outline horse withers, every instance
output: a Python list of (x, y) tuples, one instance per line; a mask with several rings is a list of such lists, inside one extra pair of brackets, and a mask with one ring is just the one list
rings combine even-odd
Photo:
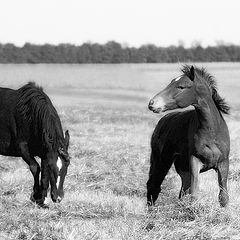
[(161, 190), (161, 185), (173, 162), (177, 172), (180, 175), (182, 182), (179, 198), (189, 192), (195, 198), (199, 187), (199, 173), (212, 169), (216, 170), (220, 189), (219, 196), (219, 201), (221, 206), (226, 206), (229, 200), (227, 189), (227, 181), (229, 166), (229, 158), (230, 142), (228, 129), (222, 113), (229, 113), (229, 107), (224, 100), (218, 94), (214, 78), (204, 69), (195, 68), (192, 66), (185, 65), (182, 69), (182, 75), (172, 80), (168, 86), (151, 99), (148, 106), (151, 111), (158, 113), (176, 109), (184, 108), (192, 105), (195, 109), (178, 112), (173, 112), (169, 113), (160, 119), (153, 133), (151, 141), (151, 150), (152, 148), (150, 163), (149, 179), (147, 183), (147, 197), (148, 205), (154, 204)]
[[(69, 140), (70, 136), (67, 130), (64, 137), (61, 123), (57, 112), (48, 96), (44, 92), (42, 88), (35, 85), (36, 84), (31, 82), (16, 90), (5, 88), (0, 88), (0, 154), (6, 156), (21, 157), (29, 166), (34, 179), (33, 193), (31, 195), (31, 200), (37, 202), (40, 206), (44, 206), (44, 202), (50, 182), (51, 188), (51, 197), (54, 202), (60, 202), (64, 196), (63, 185), (70, 160), (68, 152)], [(35, 159), (35, 155), (41, 158), (41, 168)], [(41, 180), (38, 179), (41, 171)]]

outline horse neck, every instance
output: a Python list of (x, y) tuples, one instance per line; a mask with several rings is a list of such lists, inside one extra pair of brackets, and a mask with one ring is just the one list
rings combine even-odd
[(53, 146), (55, 147), (60, 144), (59, 143), (61, 140), (63, 143), (64, 135), (63, 137), (63, 132), (60, 120), (58, 116), (54, 114), (50, 114), (47, 120), (46, 118), (44, 123), (43, 121), (43, 127), (41, 128), (45, 128), (50, 136), (52, 136), (54, 140), (53, 141)]
[(60, 119), (57, 117), (56, 116), (55, 121), (56, 135), (58, 136), (59, 140), (63, 141), (64, 137), (63, 135), (63, 131)]
[(219, 130), (223, 119), (221, 114), (217, 108), (211, 96), (199, 97), (197, 104), (194, 105), (195, 108), (198, 116), (199, 122), (200, 123), (199, 128), (209, 135), (215, 135)]

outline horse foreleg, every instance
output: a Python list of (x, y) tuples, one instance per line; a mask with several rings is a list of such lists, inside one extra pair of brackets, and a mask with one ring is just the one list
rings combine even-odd
[(25, 142), (21, 142), (19, 145), (19, 146), (23, 160), (29, 165), (29, 167), (34, 179), (33, 193), (31, 194), (31, 198), (29, 198), (33, 201), (36, 201), (42, 198), (41, 191), (40, 187), (39, 182), (40, 166), (39, 165), (33, 156), (31, 156), (29, 152), (27, 143)]
[(227, 158), (227, 161), (222, 161), (224, 162), (219, 163), (216, 170), (218, 174), (218, 181), (220, 190), (219, 195), (219, 201), (221, 206), (224, 207), (226, 206), (229, 200), (229, 198), (227, 188), (227, 180), (229, 168), (229, 162)]
[(41, 185), (42, 193), (43, 203), (44, 203), (46, 196), (47, 198), (47, 193), (49, 186), (49, 179), (48, 166), (46, 162), (47, 161), (46, 159), (42, 159), (41, 162)]
[(190, 193), (194, 198), (198, 196), (197, 195), (199, 191), (199, 176), (202, 165), (202, 162), (197, 158), (193, 156), (190, 159), (190, 168), (191, 180), (190, 189)]

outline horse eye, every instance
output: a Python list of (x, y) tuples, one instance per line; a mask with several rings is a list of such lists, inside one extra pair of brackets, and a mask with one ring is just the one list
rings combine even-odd
[(184, 89), (186, 87), (180, 86), (176, 87), (179, 89)]

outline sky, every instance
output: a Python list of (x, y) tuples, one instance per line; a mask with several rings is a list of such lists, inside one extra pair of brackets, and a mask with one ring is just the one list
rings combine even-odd
[(49, 44), (69, 43), (80, 45), (85, 42), (100, 43), (105, 43), (112, 40), (119, 42), (125, 45), (138, 47), (144, 44), (154, 44), (158, 46), (166, 46), (183, 44), (188, 47), (198, 42), (203, 46), (214, 45), (220, 42), (231, 43), (240, 45), (240, 0), (234, 0), (223, 1), (219, 0), (148, 0), (0, 0), (0, 42), (5, 43), (9, 42), (21, 47), (26, 42), (38, 44), (51, 43)]

